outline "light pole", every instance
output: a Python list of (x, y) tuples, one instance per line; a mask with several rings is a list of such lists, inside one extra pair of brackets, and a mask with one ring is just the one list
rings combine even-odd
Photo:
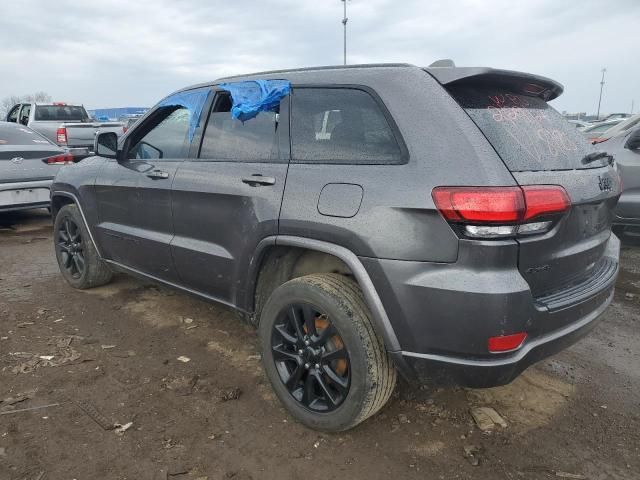
[(597, 120), (599, 120), (600, 114), (601, 101), (602, 97), (603, 89), (604, 83), (605, 85), (604, 79), (606, 71), (606, 68), (604, 68), (600, 71), (602, 72), (602, 76), (600, 84), (600, 92), (598, 105), (597, 114)]
[(347, 24), (348, 20), (347, 15), (347, 0), (341, 0), (344, 4), (344, 12), (342, 21), (344, 32), (343, 51), (344, 49), (344, 65), (348, 64), (347, 63)]

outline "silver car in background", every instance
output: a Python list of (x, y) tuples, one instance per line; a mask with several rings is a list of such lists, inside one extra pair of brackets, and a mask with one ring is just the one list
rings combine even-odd
[(53, 179), (61, 166), (72, 162), (73, 158), (67, 151), (61, 148), (42, 135), (23, 125), (6, 122), (0, 122), (0, 212), (46, 207), (50, 206), (50, 187)]
[(614, 155), (618, 171), (622, 181), (622, 193), (616, 208), (614, 223), (619, 231), (631, 237), (640, 238), (640, 125), (619, 134), (606, 142), (607, 151)]

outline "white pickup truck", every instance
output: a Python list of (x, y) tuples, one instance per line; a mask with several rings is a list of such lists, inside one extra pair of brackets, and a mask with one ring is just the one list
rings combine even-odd
[(125, 125), (119, 122), (92, 122), (84, 107), (79, 105), (56, 102), (54, 103), (20, 103), (11, 108), (5, 121), (23, 124), (38, 132), (60, 146), (67, 148), (77, 161), (93, 153), (94, 140), (97, 133), (110, 131), (114, 132), (119, 136), (123, 134)]

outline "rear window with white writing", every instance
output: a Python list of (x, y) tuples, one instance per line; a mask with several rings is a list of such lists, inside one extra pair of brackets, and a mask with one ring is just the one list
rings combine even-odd
[(518, 94), (506, 91), (495, 91), (486, 88), (454, 87), (449, 91), (481, 130), (511, 171), (567, 170), (599, 167), (606, 163), (606, 159), (584, 164), (581, 160), (594, 150), (585, 137), (541, 98)]

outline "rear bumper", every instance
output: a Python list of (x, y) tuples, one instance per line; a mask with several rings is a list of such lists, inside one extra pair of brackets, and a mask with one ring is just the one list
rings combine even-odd
[(48, 207), (50, 204), (50, 189), (52, 182), (52, 180), (43, 180), (23, 182), (4, 183), (0, 183), (0, 212), (12, 211)]
[[(593, 271), (594, 275), (584, 283), (542, 298), (534, 298), (528, 285), (517, 269), (517, 245), (506, 242), (475, 243), (471, 250), (461, 244), (458, 262), (448, 264), (372, 259), (361, 259), (381, 298), (401, 347), (399, 351), (390, 352), (403, 375), (410, 379), (442, 384), (452, 383), (468, 386), (493, 386), (508, 383), (530, 365), (567, 347), (591, 330), (611, 301), (618, 272), (619, 240), (611, 234), (602, 261)], [(515, 352), (496, 354), (488, 352), (487, 342), (490, 337), (526, 331), (529, 336), (521, 348)]]
[(582, 319), (563, 328), (528, 342), (517, 352), (493, 359), (476, 359), (433, 354), (424, 354), (409, 352), (400, 352), (401, 361), (404, 365), (405, 375), (418, 380), (423, 383), (453, 384), (476, 388), (484, 388), (508, 384), (528, 367), (541, 360), (557, 353), (570, 346), (587, 334), (595, 327), (613, 298), (613, 287), (607, 291), (608, 295), (598, 308)]

